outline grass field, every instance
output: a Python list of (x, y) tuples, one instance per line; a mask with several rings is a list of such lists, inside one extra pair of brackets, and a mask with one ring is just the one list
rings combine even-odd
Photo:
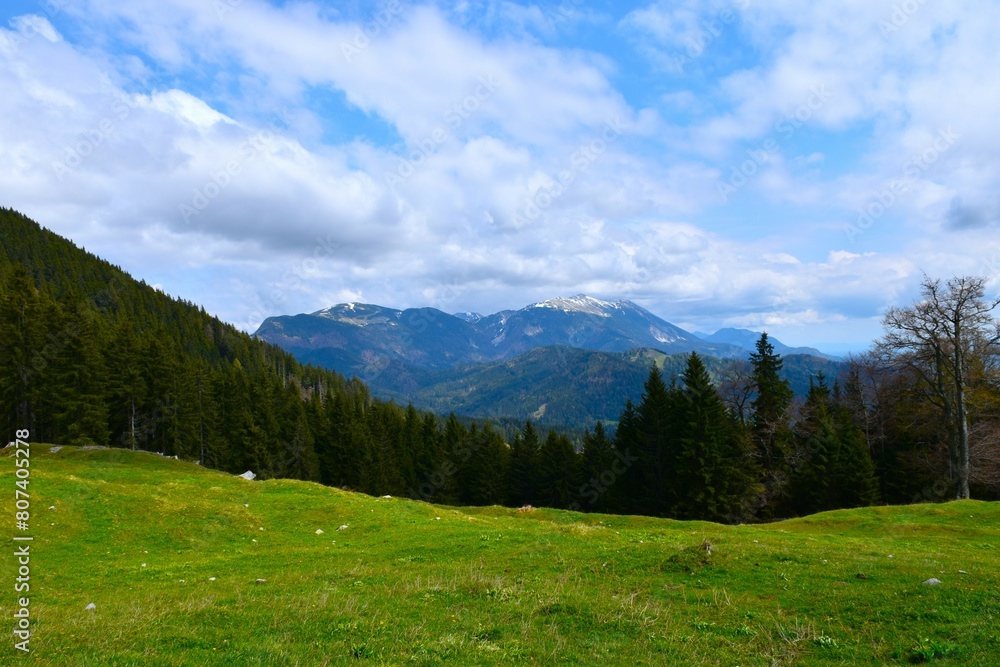
[[(927, 661), (942, 665), (1000, 666), (1000, 505), (973, 501), (841, 511), (764, 526), (732, 526), (542, 510), (522, 512), (500, 508), (457, 509), (398, 499), (378, 499), (311, 484), (287, 481), (252, 482), (150, 454), (65, 447), (53, 454), (47, 445), (31, 445), (31, 530), (24, 534), (14, 528), (14, 460), (11, 448), (0, 455), (0, 506), (9, 545), (14, 534), (31, 535), (31, 654), (17, 652), (9, 630), (0, 652), (0, 664), (75, 665), (741, 665), (893, 665)], [(16, 560), (10, 547), (0, 562), (0, 614), (5, 628), (14, 629)], [(944, 582), (934, 587), (921, 583), (933, 576)]]

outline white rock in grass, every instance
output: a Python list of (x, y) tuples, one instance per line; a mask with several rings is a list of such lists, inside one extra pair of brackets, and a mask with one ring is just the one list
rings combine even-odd
[(89, 603), (85, 608), (85, 610), (94, 610), (96, 609), (96, 605), (93, 603)]
[(255, 580), (257, 584), (262, 584), (266, 582), (267, 580), (263, 578), (259, 578)]
[(315, 532), (315, 534), (320, 535), (324, 534), (324, 531), (321, 529), (317, 529)]
[(212, 582), (216, 581), (216, 577), (210, 577), (208, 580)]
[(933, 586), (940, 585), (944, 582), (936, 578), (931, 578), (923, 582), (924, 586), (925, 585)]
[(337, 531), (341, 531), (347, 529), (349, 526), (346, 524), (342, 525), (337, 529)]

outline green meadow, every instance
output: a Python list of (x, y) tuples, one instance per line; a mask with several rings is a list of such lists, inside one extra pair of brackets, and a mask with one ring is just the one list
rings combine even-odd
[(885, 665), (926, 663), (986, 667), (1000, 662), (1000, 504), (973, 501), (838, 511), (769, 525), (735, 526), (535, 509), (455, 508), (393, 498), (376, 498), (297, 481), (249, 481), (157, 455), (119, 450), (88, 450), (32, 444), (30, 462), (31, 529), (25, 534), (14, 527), (15, 475), (13, 448), (0, 455), (0, 510), (10, 546), (15, 535), (31, 535), (30, 655), (14, 649), (17, 563), (12, 545), (0, 562), (0, 613), (5, 628), (0, 664), (125, 666), (168, 665), (697, 665)]

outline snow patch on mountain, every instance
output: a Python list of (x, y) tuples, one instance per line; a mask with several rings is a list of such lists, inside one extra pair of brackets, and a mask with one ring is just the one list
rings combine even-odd
[(581, 294), (566, 298), (561, 297), (533, 304), (529, 308), (545, 308), (561, 310), (565, 312), (581, 312), (606, 317), (612, 317), (611, 311), (622, 309), (622, 302), (609, 302)]
[(649, 329), (650, 334), (658, 341), (662, 343), (671, 343), (680, 340), (680, 338), (671, 335), (654, 326), (651, 325)]

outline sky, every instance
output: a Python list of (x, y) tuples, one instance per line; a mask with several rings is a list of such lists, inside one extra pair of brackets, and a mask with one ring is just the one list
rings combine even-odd
[(487, 313), (579, 292), (606, 299), (629, 299), (685, 329), (711, 332), (724, 326), (766, 330), (788, 345), (812, 345), (834, 353), (864, 350), (880, 333), (884, 308), (913, 302), (924, 276), (982, 275), (1000, 292), (1000, 48), (1000, 3), (990, 0), (948, 3), (919, 0), (590, 2), (573, 0), (537, 4), (487, 0), (424, 2), (304, 2), (256, 0), (13, 0), (0, 7), (0, 205), (14, 208), (144, 280), (251, 332), (268, 316), (312, 312), (345, 301)]

